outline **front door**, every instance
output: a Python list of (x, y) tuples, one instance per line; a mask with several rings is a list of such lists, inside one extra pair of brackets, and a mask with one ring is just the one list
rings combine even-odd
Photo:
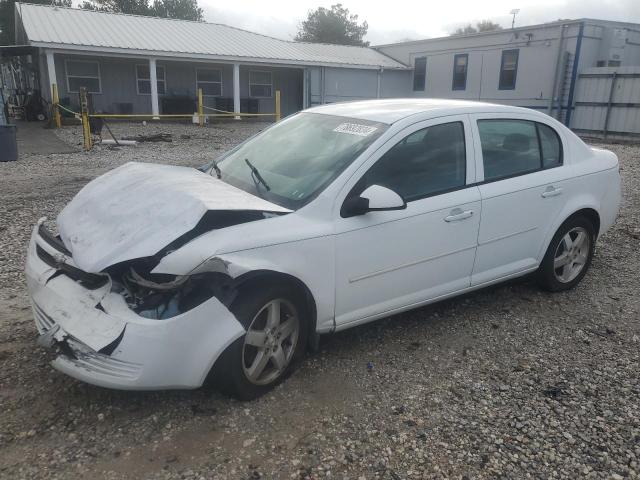
[(382, 185), (400, 194), (408, 202), (405, 210), (369, 212), (363, 215), (346, 218), (339, 216), (336, 221), (336, 323), (338, 327), (371, 320), (391, 312), (417, 305), (469, 286), (476, 248), (481, 206), (479, 189), (474, 185), (475, 173), (470, 125), (467, 116), (455, 116), (416, 124), (393, 138), (381, 151), (366, 162), (347, 187), (347, 199), (372, 185)]

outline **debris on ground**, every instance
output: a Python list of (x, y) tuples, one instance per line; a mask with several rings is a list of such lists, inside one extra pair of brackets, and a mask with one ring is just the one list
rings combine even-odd
[(131, 140), (139, 142), (172, 142), (172, 134), (168, 133), (159, 133), (155, 134), (146, 134), (148, 135), (141, 134), (134, 136), (129, 136), (121, 137), (125, 140)]
[(566, 382), (562, 382), (552, 385), (548, 386), (543, 390), (543, 394), (548, 397), (552, 398), (557, 399), (563, 398), (569, 396), (567, 390), (568, 386)]
[(102, 139), (100, 142), (101, 146), (102, 145), (114, 146), (112, 145), (121, 146), (132, 146), (137, 144), (137, 141), (133, 140), (127, 140), (123, 139), (119, 140), (115, 139)]

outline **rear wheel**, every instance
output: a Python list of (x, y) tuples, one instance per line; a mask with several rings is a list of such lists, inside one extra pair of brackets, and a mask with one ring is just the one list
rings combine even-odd
[(571, 289), (580, 282), (589, 269), (593, 256), (596, 236), (594, 226), (587, 218), (579, 216), (567, 220), (558, 230), (552, 239), (539, 270), (539, 280), (541, 285), (549, 291), (561, 291)]
[(304, 303), (291, 289), (277, 286), (269, 287), (262, 287), (243, 292), (234, 302), (230, 309), (247, 332), (226, 349), (216, 365), (215, 376), (218, 384), (225, 392), (243, 400), (251, 400), (269, 391), (290, 373), (295, 362), (303, 354), (307, 339), (307, 324), (304, 317), (306, 310)]

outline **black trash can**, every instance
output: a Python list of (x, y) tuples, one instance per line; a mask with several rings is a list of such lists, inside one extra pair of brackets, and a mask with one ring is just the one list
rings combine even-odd
[(0, 162), (16, 161), (18, 158), (16, 131), (16, 125), (0, 125)]

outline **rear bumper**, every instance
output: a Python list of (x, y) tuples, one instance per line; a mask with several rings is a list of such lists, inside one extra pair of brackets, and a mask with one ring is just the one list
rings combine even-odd
[[(73, 259), (50, 244), (39, 233), (40, 220), (34, 229), (29, 246), (26, 267), (26, 275), (36, 326), (41, 336), (38, 342), (44, 346), (57, 348), (58, 354), (52, 365), (57, 369), (77, 379), (103, 387), (132, 390), (194, 388), (201, 386), (215, 360), (235, 340), (244, 334), (244, 329), (229, 310), (214, 297), (191, 310), (166, 320), (147, 319), (130, 310), (121, 296), (111, 291), (110, 279), (102, 286), (90, 285), (65, 273), (74, 268)], [(57, 264), (43, 254), (43, 250), (56, 260)]]

